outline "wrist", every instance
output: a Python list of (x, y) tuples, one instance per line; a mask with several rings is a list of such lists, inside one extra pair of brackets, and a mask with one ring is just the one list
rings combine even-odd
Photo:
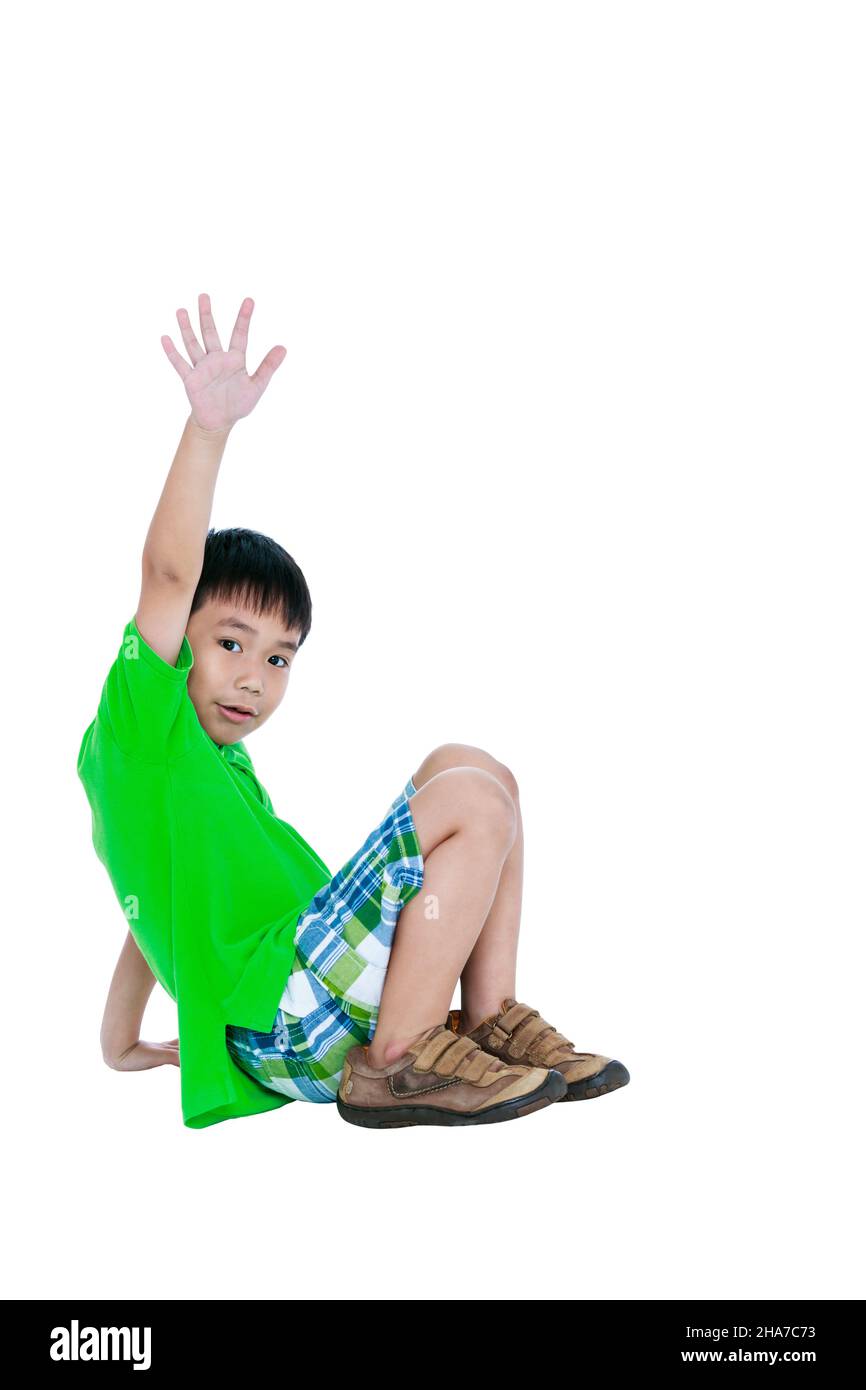
[(234, 425), (229, 425), (223, 428), (217, 429), (207, 429), (200, 425), (192, 414), (188, 417), (186, 428), (193, 434), (201, 438), (209, 440), (223, 441), (227, 439)]

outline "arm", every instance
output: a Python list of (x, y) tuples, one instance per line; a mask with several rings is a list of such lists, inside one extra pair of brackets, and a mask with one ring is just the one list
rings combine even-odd
[(193, 366), (177, 351), (167, 334), (161, 339), (165, 352), (183, 380), (191, 410), (145, 541), (142, 562), (142, 586), (135, 622), (143, 638), (170, 666), (176, 664), (201, 572), (217, 477), (227, 438), (236, 421), (251, 412), (287, 351), (281, 345), (271, 349), (251, 378), (246, 371), (245, 357), (253, 300), (247, 297), (241, 305), (227, 352), (222, 349), (207, 294), (198, 296), (203, 348), (197, 339), (185, 308), (176, 311), (182, 337)]
[(154, 1044), (140, 1042), (139, 1033), (146, 1006), (156, 981), (132, 935), (128, 931), (111, 983), (104, 1013), (100, 1038), (104, 1060), (109, 1067), (120, 1070), (137, 1070), (167, 1062), (179, 1063), (176, 1038), (170, 1043)]
[(187, 420), (160, 498), (146, 537), (142, 560), (143, 574), (152, 573), (195, 588), (201, 573), (205, 542), (209, 525), (217, 476), (230, 429), (207, 431), (201, 428), (191, 413)]

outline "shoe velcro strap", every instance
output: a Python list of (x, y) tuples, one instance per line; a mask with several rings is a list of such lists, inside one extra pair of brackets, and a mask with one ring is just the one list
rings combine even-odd
[(499, 1048), (503, 1048), (510, 1043), (511, 1038), (511, 1034), (503, 1029), (497, 1024), (491, 1025), (491, 1032), (485, 1039), (485, 1047), (488, 1043)]
[(476, 1045), (474, 1051), (463, 1060), (458, 1067), (456, 1074), (472, 1084), (489, 1084), (507, 1072), (518, 1074), (514, 1068), (510, 1067), (499, 1059), (492, 1056)]
[[(473, 1040), (460, 1035), (459, 1041), (468, 1041), (473, 1045), (459, 1061), (454, 1074), (472, 1083), (489, 1084), (506, 1073), (519, 1075), (518, 1070), (500, 1058), (488, 1052)], [(446, 1066), (450, 1068), (450, 1053), (443, 1064), (440, 1060), (439, 1070), (443, 1073)]]
[(511, 1040), (508, 1051), (515, 1057), (524, 1057), (533, 1047), (537, 1065), (550, 1067), (556, 1064), (553, 1059), (566, 1060), (569, 1050), (575, 1046), (540, 1016), (537, 1010), (531, 1010), (526, 1005), (517, 1004), (511, 1008), (505, 1016), (511, 1026)]
[(416, 1071), (432, 1071), (443, 1077), (458, 1077), (473, 1083), (480, 1082), (491, 1072), (490, 1079), (507, 1069), (500, 1060), (483, 1051), (477, 1043), (465, 1035), (457, 1035), (444, 1031), (430, 1038), (415, 1058), (414, 1067)]
[[(429, 1038), (415, 1057), (414, 1068), (418, 1071), (435, 1071), (441, 1075), (451, 1075), (464, 1054), (476, 1046), (471, 1039), (456, 1035), (443, 1028)], [(436, 1065), (438, 1060), (447, 1050), (449, 1054), (449, 1064), (445, 1068)], [(459, 1046), (459, 1051), (454, 1057), (453, 1064), (450, 1061), (451, 1050)]]

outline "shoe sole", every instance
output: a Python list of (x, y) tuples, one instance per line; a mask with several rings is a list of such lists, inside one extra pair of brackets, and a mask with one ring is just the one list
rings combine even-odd
[(552, 1068), (545, 1082), (533, 1092), (490, 1107), (483, 1111), (462, 1113), (450, 1112), (434, 1106), (366, 1107), (354, 1107), (348, 1104), (338, 1095), (336, 1103), (341, 1117), (348, 1122), (363, 1127), (384, 1129), (417, 1125), (460, 1126), (494, 1123), (522, 1117), (565, 1098), (568, 1084), (564, 1076)]
[(559, 1099), (563, 1101), (576, 1101), (594, 1098), (614, 1091), (629, 1083), (630, 1076), (624, 1065), (613, 1060), (601, 1071), (594, 1075), (568, 1084), (566, 1094)]

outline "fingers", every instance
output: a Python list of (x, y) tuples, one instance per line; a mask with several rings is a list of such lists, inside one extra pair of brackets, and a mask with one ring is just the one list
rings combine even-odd
[(208, 293), (200, 293), (198, 298), (200, 321), (203, 340), (208, 351), (223, 351), (211, 311), (210, 299)]
[(272, 376), (287, 354), (287, 349), (281, 345), (277, 345), (270, 350), (261, 363), (251, 379), (259, 388), (260, 392), (264, 390)]
[(184, 343), (194, 367), (206, 355), (205, 351), (199, 343), (192, 328), (188, 312), (185, 308), (181, 308), (176, 311), (176, 315)]
[[(198, 341), (185, 308), (177, 309), (176, 314), (183, 341), (192, 364), (192, 369), (177, 350), (168, 334), (162, 336), (161, 341), (166, 353), (181, 378), (185, 380), (199, 363), (207, 357), (208, 352), (223, 352), (212, 313), (209, 294), (202, 293), (198, 296), (201, 330), (205, 348)], [(248, 343), (249, 324), (254, 307), (254, 300), (248, 296), (242, 301), (230, 340), (229, 350), (238, 350), (245, 356)], [(287, 354), (287, 348), (278, 344), (268, 352), (251, 378), (260, 395)]]
[(183, 380), (193, 371), (193, 369), (180, 354), (174, 346), (171, 338), (167, 335), (161, 336), (161, 342), (168, 357)]
[(246, 297), (243, 301), (239, 311), (231, 337), (229, 346), (230, 350), (237, 349), (245, 353), (247, 346), (249, 324), (254, 305), (252, 298)]

